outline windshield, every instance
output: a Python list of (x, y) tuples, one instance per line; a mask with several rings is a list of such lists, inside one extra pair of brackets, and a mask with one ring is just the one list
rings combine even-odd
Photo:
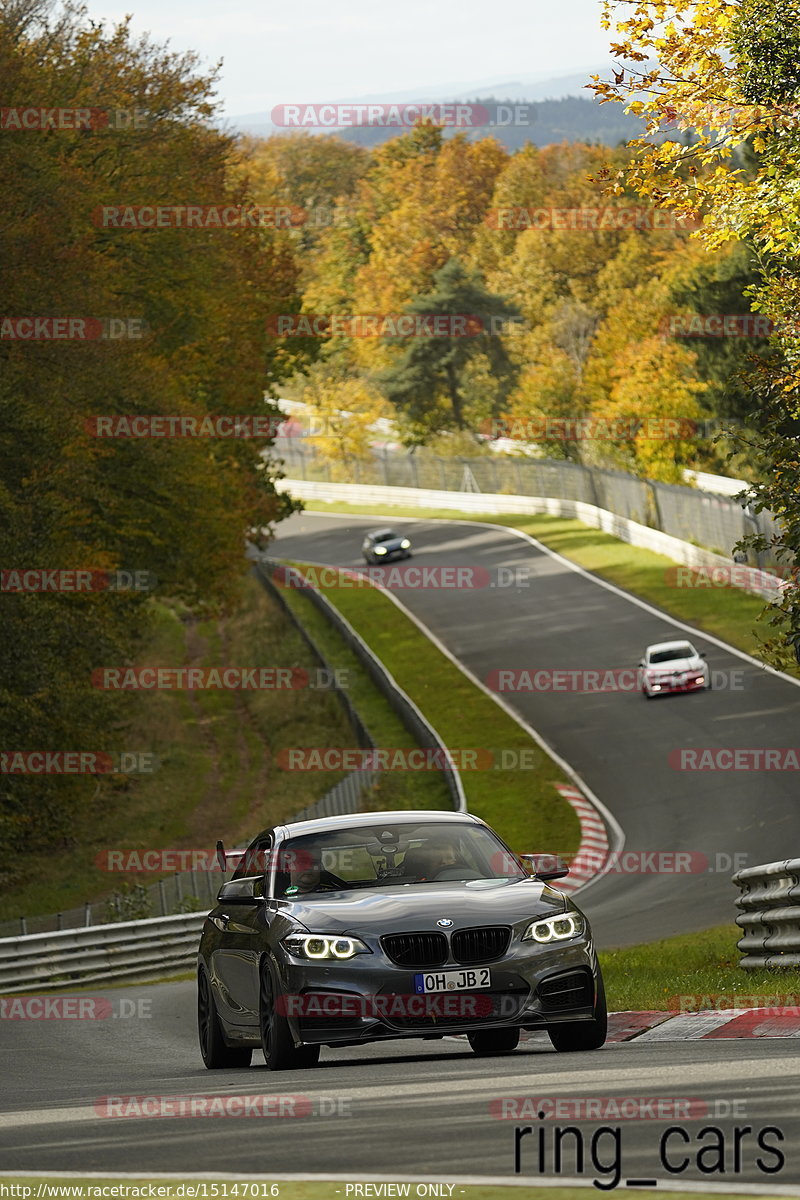
[(401, 536), (392, 530), (386, 530), (378, 533), (373, 536), (373, 540), (377, 543), (385, 542), (398, 539)]
[(651, 652), (650, 659), (650, 663), (661, 663), (686, 658), (693, 657), (695, 652), (692, 646), (686, 643), (672, 648)]
[(274, 895), (287, 898), (353, 888), (369, 888), (462, 880), (526, 878), (527, 873), (493, 833), (484, 827), (432, 821), (423, 823), (400, 823), (342, 829), (291, 839), (281, 845)]

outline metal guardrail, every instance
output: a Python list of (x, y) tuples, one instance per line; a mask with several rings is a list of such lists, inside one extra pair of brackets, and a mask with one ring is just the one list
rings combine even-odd
[[(441, 751), (443, 758), (447, 759), (447, 748), (439, 735), (420, 710), (356, 631), (319, 589), (309, 586), (301, 590), (336, 629), (364, 667), (375, 685), (388, 701), (399, 718), (421, 746)], [(446, 761), (441, 769), (455, 811), (467, 812), (466, 798), (459, 772), (452, 763)], [(270, 577), (279, 569), (284, 572), (296, 570), (262, 554), (257, 571), (259, 576), (271, 592), (280, 592)], [(297, 571), (298, 579), (303, 574)]]
[(6, 995), (27, 991), (52, 991), (89, 983), (125, 980), (134, 981), (193, 969), (196, 960), (199, 936), (206, 913), (202, 912), (104, 925), (0, 940), (0, 992)]
[[(398, 505), (414, 508), (452, 509), (456, 513), (547, 515), (579, 520), (632, 545), (644, 548), (691, 567), (722, 571), (721, 579), (730, 578), (733, 565), (730, 556), (723, 556), (647, 525), (643, 525), (611, 511), (583, 501), (542, 496), (460, 491), (445, 491), (416, 488), (313, 481), (285, 478), (277, 482), (277, 488), (299, 499), (349, 503), (369, 506)], [(761, 569), (741, 566), (731, 578), (736, 587), (771, 601), (781, 596), (784, 584), (780, 577)]]
[[(0, 994), (57, 990), (85, 984), (143, 980), (194, 969), (199, 936), (208, 908), (195, 912), (0, 938)], [(310, 589), (306, 592), (343, 637), (420, 744), (447, 752), (436, 731), (346, 620), (318, 591)], [(363, 794), (374, 786), (378, 772), (369, 770), (351, 772), (315, 803), (291, 818), (296, 821), (359, 811)], [(257, 575), (301, 630), (321, 667), (331, 669), (269, 576), (279, 563), (264, 559), (256, 568)], [(467, 811), (463, 786), (456, 768), (444, 766), (443, 771), (456, 811)], [(375, 743), (346, 694), (339, 696), (353, 723), (360, 745), (372, 748)], [(215, 894), (210, 873), (203, 872), (213, 901)]]
[[(777, 517), (765, 510), (758, 514), (730, 497), (692, 487), (639, 478), (626, 472), (558, 459), (535, 459), (519, 455), (443, 458), (423, 449), (412, 452), (373, 447), (369, 458), (351, 458), (345, 463), (332, 463), (317, 453), (312, 438), (288, 437), (276, 439), (274, 453), (283, 460), (285, 475), (306, 481), (329, 482), (344, 480), (354, 484), (457, 492), (469, 489), (474, 492), (546, 498), (589, 504), (620, 517), (729, 557), (734, 544), (745, 534), (760, 534), (768, 540), (781, 531)], [(771, 549), (751, 556), (756, 566), (768, 569), (778, 564)]]
[(735, 903), (742, 911), (736, 918), (736, 923), (744, 933), (737, 946), (745, 954), (738, 965), (746, 970), (779, 967), (797, 969), (800, 965), (800, 859), (792, 859), (741, 869), (732, 878), (732, 882), (740, 888), (742, 893)]

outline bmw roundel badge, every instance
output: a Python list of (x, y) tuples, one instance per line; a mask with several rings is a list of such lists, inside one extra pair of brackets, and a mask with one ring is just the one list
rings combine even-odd
[(453, 925), (453, 921), (446, 918), (444, 918), (437, 921), (437, 925), (444, 928), (448, 928)]

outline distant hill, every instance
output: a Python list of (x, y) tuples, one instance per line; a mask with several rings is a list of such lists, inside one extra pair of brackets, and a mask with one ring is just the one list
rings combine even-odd
[[(572, 96), (528, 102), (483, 96), (469, 102), (484, 107), (499, 118), (496, 123), (466, 131), (470, 140), (494, 136), (511, 151), (520, 149), (527, 141), (541, 147), (565, 141), (598, 143), (613, 146), (644, 134), (646, 126), (644, 120), (625, 114), (622, 105), (612, 103), (601, 105), (593, 98)], [(367, 147), (378, 145), (404, 132), (401, 128), (364, 127), (339, 130), (336, 136)], [(458, 130), (446, 129), (445, 137), (454, 137)], [(522, 123), (513, 123), (517, 110)]]
[[(397, 92), (336, 99), (333, 103), (469, 103), (485, 105), (493, 114), (498, 106), (528, 105), (524, 123), (516, 125), (505, 123), (485, 126), (469, 131), (470, 139), (494, 135), (511, 151), (528, 142), (541, 146), (564, 141), (586, 141), (614, 145), (644, 133), (644, 121), (625, 114), (621, 105), (613, 103), (599, 105), (585, 87), (591, 75), (609, 76), (609, 65), (596, 64), (581, 71), (555, 77), (541, 76), (520, 80), (498, 79), (462, 84), (451, 83), (404, 92)], [(261, 137), (291, 134), (291, 130), (273, 124), (273, 112), (255, 112), (226, 118), (225, 125), (232, 130)], [(377, 145), (405, 131), (401, 128), (365, 127), (333, 130), (308, 128), (309, 133), (330, 133), (365, 146)], [(447, 136), (453, 136), (456, 130), (449, 130)], [(508, 112), (500, 113), (506, 121)]]

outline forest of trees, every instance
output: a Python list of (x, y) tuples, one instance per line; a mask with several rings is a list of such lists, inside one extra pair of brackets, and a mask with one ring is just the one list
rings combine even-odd
[[(406, 445), (428, 444), (442, 453), (479, 453), (475, 435), (502, 417), (518, 429), (544, 418), (591, 418), (615, 423), (682, 418), (690, 431), (694, 421), (709, 437), (545, 443), (546, 453), (612, 465), (676, 483), (687, 465), (732, 472), (747, 469), (747, 453), (727, 464), (729, 448), (712, 437), (715, 419), (743, 420), (749, 408), (751, 359), (766, 350), (759, 326), (743, 328), (747, 336), (696, 335), (705, 326), (688, 323), (692, 314), (747, 314), (751, 308), (744, 291), (757, 279), (754, 255), (741, 242), (710, 252), (690, 235), (697, 223), (660, 212), (631, 193), (608, 197), (597, 179), (610, 160), (619, 171), (631, 161), (631, 151), (568, 142), (540, 149), (530, 144), (511, 155), (494, 139), (445, 138), (438, 128), (420, 127), (368, 152), (332, 138), (305, 134), (247, 142), (254, 189), (262, 201), (275, 196), (306, 211), (307, 220), (292, 233), (300, 274), (301, 310), (319, 317), (432, 312), (480, 315), (497, 336), (417, 340), (410, 346), (399, 338), (355, 336), (347, 325), (327, 338), (293, 339), (315, 357), (288, 381), (281, 394), (312, 404), (324, 418), (344, 409), (361, 417), (318, 446), (335, 461), (351, 453), (365, 453), (364, 424), (380, 415), (396, 418)], [(451, 402), (457, 375), (459, 401)], [(509, 319), (491, 322), (503, 310)]]
[[(446, 453), (480, 453), (486, 422), (585, 417), (608, 421), (731, 418), (748, 421), (758, 436), (735, 445), (733, 458), (710, 438), (550, 441), (545, 452), (613, 465), (664, 480), (678, 480), (687, 464), (728, 472), (760, 469), (764, 503), (787, 516), (790, 549), (800, 537), (790, 498), (797, 493), (795, 341), (777, 347), (762, 336), (699, 336), (681, 317), (746, 313), (770, 263), (779, 265), (759, 305), (774, 320), (797, 319), (796, 201), (789, 203), (791, 178), (765, 129), (730, 142), (736, 185), (721, 195), (716, 162), (676, 161), (690, 141), (661, 143), (647, 169), (641, 151), (567, 142), (510, 151), (491, 136), (474, 141), (423, 125), (371, 149), (332, 137), (237, 138), (218, 131), (213, 77), (200, 74), (196, 60), (132, 38), (126, 24), (110, 31), (68, 6), (54, 15), (43, 0), (11, 0), (0, 12), (0, 72), (5, 84), (0, 153), (5, 218), (0, 243), (4, 273), (0, 338), (2, 429), (2, 561), (6, 568), (149, 571), (163, 594), (210, 613), (229, 605), (242, 571), (245, 538), (264, 538), (294, 503), (274, 488), (281, 466), (269, 452), (271, 438), (99, 438), (93, 431), (97, 416), (275, 416), (265, 394), (310, 402), (323, 418), (347, 409), (355, 418), (318, 448), (333, 457), (368, 452), (368, 426), (379, 415), (393, 418), (404, 443)], [(5, 651), (0, 689), (0, 737), (4, 748), (113, 749), (123, 728), (125, 699), (93, 691), (90, 672), (99, 665), (131, 660), (151, 621), (148, 594), (24, 594), (3, 582)], [(76, 806), (99, 802), (97, 780), (3, 773), (0, 777), (0, 841), (8, 849), (45, 847), (66, 835)], [(350, 336), (345, 322), (356, 316), (430, 313), (479, 322), (473, 337)], [(34, 104), (51, 109), (138, 113), (142, 120), (101, 120), (35, 130), (10, 124), (9, 111)], [(62, 339), (20, 335), (23, 322), (66, 320), (137, 331), (135, 336)], [(765, 41), (725, 33), (748, 67), (750, 97), (768, 96)], [(275, 335), (282, 319), (294, 313), (345, 321), (329, 336)], [(173, 206), (251, 213), (234, 225), (176, 219)], [(173, 216), (140, 228), (101, 214), (161, 206)], [(727, 236), (692, 238), (694, 200)], [(758, 229), (749, 228), (740, 204), (757, 193)], [(656, 126), (680, 112), (667, 86)], [(790, 594), (782, 613), (800, 638), (800, 615)], [(725, 55), (718, 60), (731, 90), (743, 87)], [(780, 42), (769, 54), (795, 62), (797, 45)], [(682, 5), (713, 16), (717, 0)], [(796, 94), (796, 80), (784, 72), (783, 95)], [(771, 442), (767, 417), (782, 435)]]

